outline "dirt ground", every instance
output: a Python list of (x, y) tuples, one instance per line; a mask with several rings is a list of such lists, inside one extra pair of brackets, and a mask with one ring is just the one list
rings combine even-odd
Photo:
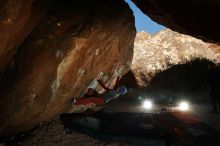
[[(65, 131), (64, 126), (60, 120), (58, 116), (48, 121), (27, 132), (15, 137), (11, 137), (6, 141), (0, 142), (0, 146), (18, 146), (16, 145), (23, 146), (74, 146), (85, 146), (89, 145), (96, 146), (132, 146), (129, 144), (119, 142), (105, 141), (97, 139), (90, 137), (87, 135), (73, 131)], [(119, 111), (129, 111), (131, 112), (135, 110), (137, 111), (137, 105), (132, 102), (131, 103), (127, 102), (128, 98), (120, 98), (105, 106), (108, 109)]]
[(15, 145), (24, 146), (85, 146), (89, 145), (96, 146), (131, 146), (128, 144), (116, 142), (105, 141), (92, 138), (84, 134), (79, 133), (75, 131), (65, 131), (63, 124), (61, 122), (58, 117), (57, 117), (52, 120), (44, 124), (43, 124), (37, 128), (36, 129), (24, 134), (22, 134), (18, 137), (11, 137), (7, 142), (3, 143), (0, 144), (0, 146), (11, 146)]
[[(106, 141), (93, 138), (81, 133), (79, 133), (75, 131), (65, 130), (64, 127), (63, 123), (60, 121), (59, 117), (55, 117), (49, 121), (44, 123), (40, 125), (34, 129), (26, 133), (22, 134), (19, 135), (21, 136), (13, 137), (9, 138), (5, 143), (0, 143), (0, 146), (17, 145), (22, 146), (85, 146), (89, 145), (96, 146), (129, 146), (130, 144), (119, 142)], [(127, 98), (119, 98), (119, 99), (112, 101), (110, 104), (106, 105), (105, 109), (122, 112), (143, 112), (143, 109), (141, 107), (140, 103), (137, 103), (133, 102), (130, 98), (130, 102), (129, 103)], [(219, 125), (212, 122), (220, 118), (213, 115), (215, 120), (211, 120), (211, 124), (207, 119), (202, 119), (205, 117), (200, 115), (207, 113), (208, 109), (200, 108), (198, 106), (194, 106), (193, 111), (194, 114), (207, 124), (216, 129), (219, 130), (215, 125)], [(208, 105), (204, 107), (208, 108)], [(203, 109), (201, 110), (198, 109)]]

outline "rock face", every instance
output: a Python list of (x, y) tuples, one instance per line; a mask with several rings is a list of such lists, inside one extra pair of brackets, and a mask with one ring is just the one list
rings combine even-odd
[(5, 67), (9, 62), (16, 52), (18, 47), (20, 46), (23, 41), (38, 23), (42, 20), (51, 4), (51, 0), (39, 0), (35, 1), (31, 0), (1, 0), (0, 3), (0, 73), (2, 73), (5, 68)]
[(220, 33), (219, 29), (220, 23), (220, 1), (216, 0), (180, 0), (182, 1), (168, 0), (165, 1), (161, 0), (132, 0), (141, 10), (155, 21), (159, 23), (176, 31), (194, 36), (202, 39), (208, 41), (220, 42)]
[(169, 29), (165, 29), (154, 35), (151, 35), (144, 32), (137, 33), (134, 46), (134, 54), (132, 64), (132, 69), (136, 77), (139, 78), (139, 84), (146, 84), (146, 81), (142, 82), (142, 77), (149, 80), (158, 72), (163, 71), (167, 69), (173, 65), (180, 64), (184, 63), (191, 60), (195, 58), (205, 58), (214, 62), (219, 63), (220, 59), (220, 54), (219, 50), (220, 48), (219, 46), (203, 42), (204, 41), (189, 36), (180, 34)]
[(0, 120), (0, 133), (6, 135), (12, 134), (32, 128), (38, 123), (54, 116), (69, 109), (73, 106), (71, 102), (72, 98), (79, 98), (98, 75), (102, 72), (104, 73), (106, 82), (110, 83), (114, 80), (118, 72), (126, 72), (131, 61), (133, 52), (133, 45), (135, 34), (134, 19), (131, 11), (128, 6), (124, 1), (106, 0), (97, 0), (93, 1), (87, 0), (76, 1), (70, 0), (62, 0), (56, 2), (50, 10), (48, 15), (43, 19), (41, 23), (32, 33), (20, 47), (1, 78), (0, 87), (0, 111), (1, 115)]

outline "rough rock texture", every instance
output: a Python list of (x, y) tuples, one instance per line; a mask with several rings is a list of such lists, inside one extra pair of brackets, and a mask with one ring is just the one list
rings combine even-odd
[(110, 83), (114, 80), (118, 72), (125, 73), (131, 61), (133, 50), (133, 45), (135, 34), (134, 19), (131, 11), (126, 3), (121, 0), (97, 0), (93, 1), (87, 0), (76, 1), (70, 0), (57, 1), (49, 12), (49, 14), (26, 40), (17, 52), (15, 56), (8, 66), (2, 77), (0, 84), (0, 111), (1, 115), (0, 120), (0, 133), (5, 135), (12, 134), (32, 128), (38, 123), (70, 109), (73, 106), (71, 101), (73, 97), (78, 98), (83, 94), (86, 89), (101, 72), (105, 72), (105, 80)]
[(35, 1), (31, 0), (1, 0), (0, 3), (0, 73), (2, 73), (5, 67), (14, 55), (15, 54), (17, 49), (23, 41), (33, 29), (42, 19), (45, 15), (50, 5), (52, 0), (39, 0)]
[[(189, 36), (180, 34), (169, 29), (165, 29), (154, 35), (147, 34), (146, 32), (141, 32), (137, 33), (134, 46), (134, 54), (131, 68), (132, 68), (133, 72), (137, 78), (140, 84), (141, 84), (142, 77), (149, 80), (158, 72), (163, 71), (167, 69), (173, 65), (180, 64), (184, 63), (191, 60), (195, 58), (205, 58), (214, 62), (219, 63), (220, 61), (220, 53), (219, 51), (220, 47), (216, 45), (203, 42), (204, 41)], [(144, 84), (148, 83), (145, 80), (143, 83)]]
[(220, 32), (219, 28), (220, 24), (220, 1), (216, 0), (183, 0), (179, 1), (173, 0), (132, 0), (141, 10), (155, 21), (159, 23), (176, 31), (194, 36), (202, 39), (208, 41), (220, 42)]

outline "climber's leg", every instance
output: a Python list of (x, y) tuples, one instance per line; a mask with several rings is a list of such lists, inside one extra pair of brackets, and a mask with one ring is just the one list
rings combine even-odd
[(76, 99), (75, 100), (75, 105), (87, 105), (91, 104), (100, 105), (104, 105), (105, 101), (104, 103), (104, 98), (102, 97), (88, 97), (90, 98)]

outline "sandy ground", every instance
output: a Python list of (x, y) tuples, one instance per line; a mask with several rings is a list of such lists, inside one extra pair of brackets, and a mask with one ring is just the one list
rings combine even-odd
[(27, 146), (86, 146), (90, 145), (95, 146), (129, 146), (129, 144), (114, 142), (105, 141), (92, 138), (84, 134), (79, 133), (75, 131), (65, 131), (63, 125), (59, 119), (58, 116), (51, 121), (44, 124), (40, 126), (36, 129), (24, 134), (21, 134), (19, 138), (17, 138), (17, 141), (13, 136), (7, 143), (3, 144), (4, 143), (0, 144), (0, 146), (12, 145)]

